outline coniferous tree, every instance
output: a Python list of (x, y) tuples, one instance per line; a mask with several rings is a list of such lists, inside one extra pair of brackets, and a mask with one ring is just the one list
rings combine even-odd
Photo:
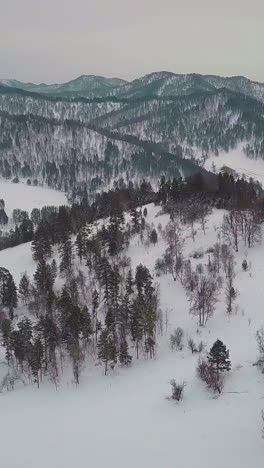
[(154, 244), (154, 245), (156, 244), (158, 240), (158, 236), (156, 231), (154, 228), (151, 232), (150, 237), (150, 242)]
[(119, 298), (119, 293), (121, 278), (119, 271), (118, 265), (114, 265), (110, 272), (109, 285), (109, 289), (110, 301), (113, 307), (117, 309)]
[(95, 288), (92, 293), (92, 314), (94, 323), (95, 339), (95, 344), (97, 345), (98, 326), (98, 317), (99, 299), (99, 295), (97, 290)]
[(54, 278), (51, 267), (49, 264), (47, 264), (45, 260), (41, 259), (38, 264), (37, 267), (36, 271), (34, 275), (34, 280), (37, 288), (41, 294), (45, 297), (47, 297), (49, 292), (52, 291), (53, 286), (54, 282)]
[(1, 326), (2, 344), (6, 350), (6, 357), (8, 365), (10, 364), (10, 361), (12, 357), (12, 351), (13, 347), (12, 346), (12, 335), (13, 331), (12, 324), (11, 320), (4, 318), (1, 322)]
[(87, 247), (87, 232), (85, 227), (82, 227), (77, 234), (75, 243), (77, 254), (80, 259), (81, 264), (86, 253)]
[(154, 295), (154, 289), (152, 285), (152, 278), (148, 269), (148, 268), (141, 264), (136, 268), (135, 283), (137, 291), (137, 295), (132, 304), (130, 310), (130, 327), (132, 339), (135, 343), (137, 360), (139, 356), (139, 348), (142, 340), (145, 339), (144, 345), (146, 353), (152, 358), (154, 354), (155, 336), (157, 318), (156, 305), (156, 299)]
[(20, 236), (20, 243), (24, 243), (27, 242), (32, 241), (33, 235), (33, 225), (32, 221), (27, 218), (24, 218), (19, 228)]
[(20, 321), (17, 325), (17, 330), (12, 331), (12, 348), (13, 346), (15, 356), (23, 370), (24, 363), (30, 361), (31, 348), (32, 344), (31, 341), (33, 334), (33, 327), (32, 322), (26, 317)]
[(142, 299), (138, 296), (134, 301), (131, 308), (130, 323), (130, 328), (132, 340), (134, 341), (136, 349), (136, 354), (137, 360), (139, 357), (139, 348), (141, 341), (143, 337), (143, 319), (142, 314), (144, 306)]
[(65, 344), (70, 356), (72, 360), (74, 380), (76, 384), (79, 384), (80, 370), (81, 370), (80, 366), (84, 357), (81, 346), (80, 340), (84, 337), (85, 343), (87, 343), (91, 329), (90, 317), (87, 310), (81, 308), (73, 302), (68, 291), (66, 285), (63, 289), (58, 305), (60, 310), (60, 320), (62, 339)]
[(54, 282), (55, 280), (58, 272), (57, 263), (55, 259), (53, 259), (51, 263), (51, 272), (53, 280)]
[(14, 310), (17, 306), (18, 301), (17, 298), (17, 289), (15, 283), (11, 274), (10, 275), (7, 282), (6, 289), (3, 299), (3, 305), (7, 307), (9, 310), (10, 318), (13, 319), (14, 315)]
[(121, 213), (114, 215), (111, 216), (110, 221), (106, 234), (106, 238), (108, 247), (108, 251), (110, 256), (116, 255), (122, 248), (124, 240), (123, 229), (124, 221), (124, 217), (122, 211)]
[(52, 252), (52, 249), (50, 235), (48, 228), (48, 225), (43, 222), (41, 222), (38, 227), (34, 235), (34, 237), (32, 243), (33, 258), (37, 261), (44, 260), (51, 256)]
[(247, 271), (248, 269), (248, 264), (246, 259), (244, 259), (242, 263), (242, 265), (243, 271)]
[(130, 269), (129, 268), (126, 280), (126, 294), (130, 297), (133, 293), (133, 286), (134, 284), (132, 270)]
[(59, 249), (61, 257), (60, 270), (61, 273), (65, 271), (71, 271), (72, 265), (73, 255), (73, 251), (72, 242), (69, 236), (66, 236), (66, 237), (61, 246)]
[(115, 343), (111, 334), (108, 329), (103, 329), (105, 330), (102, 330), (99, 338), (97, 346), (98, 348), (98, 358), (104, 362), (105, 368), (104, 372), (107, 376), (108, 366), (110, 362), (114, 364), (116, 363), (117, 357), (117, 352), (116, 348)]
[(8, 222), (8, 216), (7, 216), (5, 211), (4, 208), (0, 207), (0, 225), (6, 225)]
[(138, 212), (136, 207), (133, 207), (130, 212), (131, 219), (133, 227), (136, 232), (139, 232), (140, 226), (140, 213)]
[(123, 297), (121, 297), (121, 301), (119, 307), (119, 320), (121, 340), (125, 340), (128, 329), (129, 321), (131, 314), (132, 297), (133, 291), (133, 278), (131, 269), (129, 269), (126, 279), (125, 284), (125, 293)]
[(208, 357), (208, 362), (209, 364), (212, 368), (216, 375), (217, 379), (219, 379), (219, 377), (222, 372), (229, 371), (231, 367), (231, 363), (229, 359), (229, 352), (226, 347), (221, 340), (217, 340), (214, 344), (210, 350)]
[(104, 291), (104, 298), (106, 302), (107, 304), (109, 300), (110, 288), (110, 280), (111, 270), (111, 266), (107, 258), (103, 257), (101, 260), (99, 267), (99, 278)]
[(115, 328), (117, 316), (116, 315), (116, 309), (110, 304), (109, 303), (107, 310), (107, 312), (105, 318), (105, 325), (107, 329), (113, 333), (113, 336), (115, 333)]
[(90, 314), (87, 306), (86, 306), (81, 309), (82, 319), (81, 318), (82, 324), (82, 336), (84, 344), (84, 346), (86, 349), (90, 339), (90, 338), (93, 333), (92, 323), (91, 314)]
[(29, 362), (34, 380), (38, 387), (39, 388), (43, 363), (44, 353), (44, 348), (41, 340), (40, 337), (36, 337), (33, 342), (30, 355)]
[(33, 226), (37, 226), (39, 223), (41, 219), (41, 214), (39, 209), (37, 208), (33, 208), (31, 212), (30, 218), (32, 222), (35, 225)]
[(122, 340), (120, 345), (119, 352), (119, 360), (121, 364), (126, 366), (130, 365), (132, 361), (132, 357), (129, 353), (129, 350), (128, 345), (126, 340)]
[(21, 278), (19, 285), (19, 294), (21, 297), (25, 305), (26, 305), (30, 296), (30, 282), (28, 277), (26, 273), (25, 272)]
[(14, 315), (14, 309), (15, 307), (16, 309), (18, 300), (17, 295), (17, 290), (13, 277), (10, 272), (6, 269), (2, 267), (0, 267), (0, 300), (2, 304), (2, 306), (8, 308), (11, 320), (13, 319)]
[(58, 328), (52, 316), (47, 314), (41, 316), (38, 322), (35, 327), (35, 331), (43, 344), (43, 353), (44, 353), (43, 357), (44, 367), (45, 371), (47, 371), (50, 364), (55, 370), (56, 375), (57, 373), (56, 352), (56, 348), (59, 343), (59, 333)]

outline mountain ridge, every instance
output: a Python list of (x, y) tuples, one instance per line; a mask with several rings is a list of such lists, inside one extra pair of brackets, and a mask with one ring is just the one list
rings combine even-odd
[[(66, 191), (85, 183), (92, 190), (110, 186), (112, 180), (129, 179), (138, 181), (146, 178), (155, 183), (160, 176), (183, 177), (203, 171), (202, 166), (208, 158), (240, 147), (242, 152), (252, 159), (257, 158), (264, 160), (264, 84), (262, 97), (262, 86), (256, 88), (252, 82), (240, 77), (226, 81), (220, 77), (211, 76), (206, 80), (200, 75), (177, 75), (167, 72), (155, 73), (116, 87), (116, 80), (105, 83), (104, 79), (82, 76), (77, 79), (78, 86), (85, 86), (90, 82), (90, 98), (68, 91), (76, 86), (76, 81), (71, 81), (65, 94), (41, 93), (0, 84), (0, 173), (4, 178), (25, 177)], [(103, 95), (107, 87), (111, 95)], [(103, 85), (104, 92), (97, 94)]]
[(12, 88), (22, 89), (26, 91), (48, 95), (74, 98), (78, 97), (91, 98), (100, 98), (115, 97), (131, 99), (132, 98), (143, 98), (149, 95), (157, 97), (175, 96), (187, 94), (201, 90), (210, 91), (222, 88), (232, 89), (232, 91), (241, 92), (264, 103), (264, 83), (251, 80), (243, 76), (237, 76), (225, 77), (209, 74), (204, 75), (197, 73), (181, 74), (165, 71), (159, 71), (150, 73), (141, 77), (128, 81), (118, 78), (107, 78), (102, 76), (90, 75), (82, 75), (74, 79), (64, 83), (44, 84), (24, 83), (16, 80), (0, 79), (0, 84)]

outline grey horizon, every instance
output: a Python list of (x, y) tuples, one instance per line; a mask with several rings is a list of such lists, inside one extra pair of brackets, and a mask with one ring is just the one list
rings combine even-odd
[(16, 79), (23, 82), (40, 83), (65, 83), (81, 75), (92, 75), (121, 78), (129, 81), (154, 71), (167, 70), (177, 74), (195, 73), (204, 75), (237, 76), (245, 76), (254, 81), (264, 82), (264, 62), (262, 58), (262, 45), (264, 41), (264, 1), (257, 0), (222, 0), (221, 3), (215, 0), (134, 0), (133, 4), (124, 0), (97, 0), (96, 5), (90, 0), (77, 0), (73, 3), (68, 0), (47, 0), (41, 3), (34, 0), (14, 0), (1, 6), (0, 29), (0, 76), (4, 79)]

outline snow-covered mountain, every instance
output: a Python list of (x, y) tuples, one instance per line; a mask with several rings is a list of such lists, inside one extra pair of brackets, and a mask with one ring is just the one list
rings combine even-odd
[[(241, 77), (225, 78), (195, 74), (181, 75), (165, 72), (157, 72), (129, 83), (100, 77), (83, 76), (62, 85), (47, 85), (44, 92), (27, 84), (19, 88), (19, 83), (4, 80), (0, 86), (0, 153), (1, 159), (0, 172), (4, 177), (25, 176), (21, 168), (28, 164), (31, 170), (26, 172), (43, 182), (48, 182), (57, 188), (64, 186), (70, 188), (76, 182), (89, 182), (98, 176), (102, 183), (109, 183), (101, 176), (119, 178), (128, 173), (132, 178), (143, 177), (158, 177), (165, 173), (174, 176), (184, 175), (200, 171), (200, 166), (210, 157), (239, 148), (250, 158), (264, 159), (264, 117), (263, 86)], [(119, 152), (119, 162), (114, 165), (115, 169), (105, 169), (105, 153), (108, 143), (117, 147)], [(43, 169), (47, 161), (56, 167), (56, 177), (48, 177)], [(74, 158), (74, 177), (69, 177), (71, 165)]]
[(247, 95), (264, 103), (264, 84), (252, 81), (242, 76), (227, 77), (223, 77), (211, 75), (203, 75), (194, 73), (190, 74), (177, 74), (165, 71), (154, 72), (129, 82), (118, 78), (106, 78), (101, 76), (87, 75), (83, 75), (75, 79), (65, 83), (48, 85), (43, 83), (39, 84), (27, 83), (20, 82), (16, 80), (0, 79), (0, 83), (13, 88), (17, 88), (32, 92), (49, 94), (58, 96), (73, 97), (100, 98), (108, 96), (115, 96), (119, 98), (129, 99), (133, 98), (160, 97), (179, 96), (201, 91), (212, 91), (220, 88), (224, 88)]
[(75, 97), (80, 96), (92, 98), (100, 96), (99, 97), (111, 94), (112, 89), (124, 85), (127, 81), (117, 78), (107, 78), (99, 76), (89, 75), (83, 75), (68, 82), (61, 84), (47, 84), (43, 83), (39, 84), (29, 83), (24, 83), (16, 80), (0, 79), (0, 83), (3, 85), (14, 88), (22, 89), (26, 91), (40, 93), (69, 96)]
[(160, 145), (141, 140), (135, 136), (114, 132), (83, 123), (78, 120), (67, 120), (49, 119), (33, 115), (12, 115), (5, 112), (0, 112), (0, 174), (5, 178), (21, 177), (47, 184), (52, 187), (66, 191), (71, 190), (76, 184), (84, 182), (88, 185), (88, 190), (101, 189), (110, 185), (116, 180), (123, 177), (139, 180), (146, 179), (154, 181), (160, 178), (161, 174), (165, 174), (175, 177), (188, 176), (197, 172), (207, 172), (202, 168), (198, 168), (194, 162), (182, 159), (180, 150), (171, 154)]

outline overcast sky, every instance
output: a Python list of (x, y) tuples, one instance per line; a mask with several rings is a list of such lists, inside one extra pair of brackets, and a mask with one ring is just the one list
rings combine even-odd
[(225, 75), (245, 75), (252, 79), (264, 82), (264, 61), (263, 57), (264, 35), (264, 0), (17, 0), (0, 0), (0, 77), (37, 82), (60, 82), (67, 81), (82, 74), (94, 74), (132, 79), (153, 71), (166, 70), (178, 73), (198, 72)]

